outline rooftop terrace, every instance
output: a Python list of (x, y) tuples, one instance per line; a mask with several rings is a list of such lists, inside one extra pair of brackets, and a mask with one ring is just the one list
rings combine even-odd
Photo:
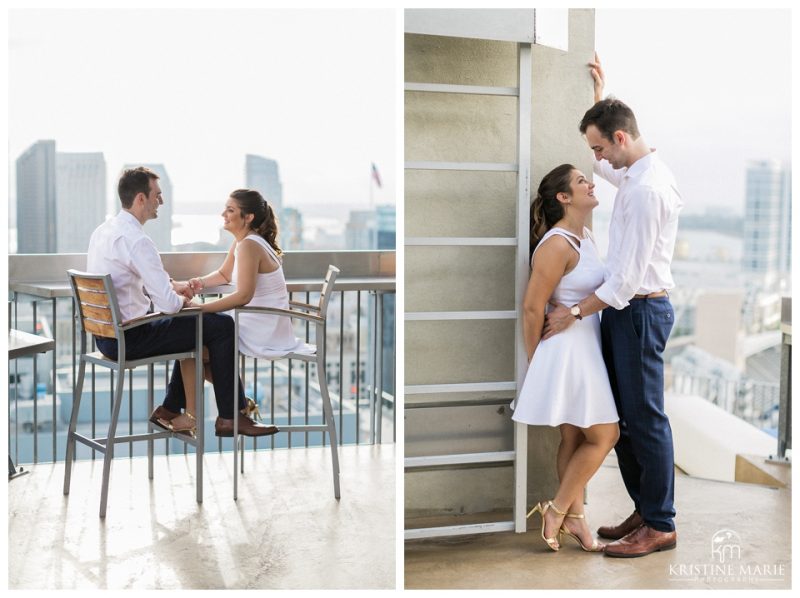
[[(405, 542), (405, 587), (409, 589), (431, 588), (566, 589), (791, 589), (791, 489), (769, 487), (752, 484), (711, 481), (677, 473), (676, 478), (676, 499), (678, 543), (677, 549), (634, 559), (618, 559), (581, 551), (577, 544), (566, 538), (560, 551), (555, 554), (546, 547), (539, 534), (539, 519), (531, 517), (528, 533), (518, 534), (511, 532)], [(630, 514), (632, 508), (612, 453), (588, 487), (587, 519), (593, 531), (599, 526), (619, 522)], [(733, 530), (740, 539), (740, 558), (727, 559), (723, 564), (712, 552), (712, 539), (717, 531)], [(473, 523), (462, 517), (414, 522), (422, 526)], [(509, 519), (509, 513), (496, 513), (498, 520)]]
[(245, 452), (245, 474), (239, 477), (239, 500), (232, 500), (232, 454), (207, 454), (204, 459), (205, 496), (202, 505), (194, 500), (194, 455), (156, 456), (154, 481), (148, 481), (146, 458), (114, 459), (106, 521), (97, 517), (102, 461), (78, 461), (74, 466), (70, 496), (62, 495), (64, 462), (36, 464), (30, 474), (15, 479), (8, 485), (9, 531), (9, 589), (270, 589), (393, 588), (395, 583), (395, 444), (345, 446), (340, 449), (342, 498), (337, 502), (332, 494), (329, 450), (320, 447)]

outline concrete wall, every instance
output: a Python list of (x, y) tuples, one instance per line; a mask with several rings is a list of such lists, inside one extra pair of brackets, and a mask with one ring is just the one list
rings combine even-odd
[(743, 292), (710, 292), (704, 293), (697, 298), (695, 310), (695, 345), (710, 354), (728, 361), (741, 371), (745, 369), (745, 357), (743, 353), (743, 344), (744, 334), (741, 328)]
[[(698, 396), (670, 392), (665, 395), (665, 408), (673, 433), (675, 452), (675, 465), (691, 476), (730, 482), (736, 481), (737, 458), (742, 454), (766, 457), (776, 452), (777, 440), (768, 434), (707, 400)], [(715, 422), (709, 427), (708, 422)]]
[[(581, 117), (592, 102), (592, 81), (585, 64), (592, 58), (594, 45), (594, 10), (570, 10), (570, 52), (538, 46), (533, 47), (532, 193), (545, 173), (561, 163), (570, 162), (588, 174), (591, 170), (591, 155), (577, 128)], [(405, 160), (410, 161), (516, 162), (517, 98), (414, 92), (405, 92)], [(407, 171), (405, 178), (405, 230), (407, 236), (516, 237), (516, 172)], [(407, 311), (509, 310), (515, 309), (515, 247), (405, 247), (405, 299)], [(411, 321), (405, 323), (405, 385), (468, 382), (498, 382), (515, 380), (515, 332), (519, 322), (511, 320)], [(460, 405), (405, 409), (405, 456), (416, 456), (513, 449), (513, 427), (508, 406), (513, 393), (471, 393), (406, 396), (406, 404), (458, 401)], [(405, 38), (405, 81), (410, 82), (517, 87), (517, 47), (514, 43), (407, 34)], [(513, 499), (513, 471), (507, 466), (416, 471), (405, 475), (405, 507), (407, 516), (482, 512), (511, 508)], [(529, 430), (529, 502), (551, 497), (557, 484), (555, 465), (558, 431), (536, 427)]]

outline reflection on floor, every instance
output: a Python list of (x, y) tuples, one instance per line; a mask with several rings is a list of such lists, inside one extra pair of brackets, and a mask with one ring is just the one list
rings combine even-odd
[(64, 463), (31, 465), (31, 473), (9, 482), (9, 589), (190, 589), (395, 588), (395, 445), (348, 446), (341, 449), (341, 501), (334, 499), (329, 449), (317, 448), (246, 452), (244, 476), (239, 476), (239, 498), (235, 503), (232, 496), (232, 454), (208, 454), (204, 461), (204, 503), (195, 501), (195, 457), (180, 455), (156, 457), (154, 481), (148, 481), (146, 458), (116, 459), (113, 464), (106, 522), (98, 518), (102, 461), (75, 463), (70, 496), (62, 495)]

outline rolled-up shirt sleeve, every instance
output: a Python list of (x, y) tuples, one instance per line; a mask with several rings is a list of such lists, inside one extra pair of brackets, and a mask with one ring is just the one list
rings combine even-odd
[(137, 270), (145, 289), (153, 303), (154, 310), (166, 313), (177, 313), (183, 306), (183, 298), (174, 291), (168, 275), (164, 269), (159, 253), (153, 241), (149, 237), (143, 236), (133, 245), (131, 259), (133, 267)]
[(624, 218), (626, 224), (615, 269), (595, 292), (596, 296), (606, 304), (619, 310), (625, 308), (642, 285), (648, 265), (655, 248), (666, 213), (663, 196), (651, 187), (638, 187), (631, 195), (626, 203)]

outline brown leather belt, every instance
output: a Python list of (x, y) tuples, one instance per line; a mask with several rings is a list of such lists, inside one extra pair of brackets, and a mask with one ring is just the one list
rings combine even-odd
[(663, 297), (668, 296), (667, 290), (662, 290), (648, 294), (640, 294), (634, 295), (633, 299), (650, 299)]

